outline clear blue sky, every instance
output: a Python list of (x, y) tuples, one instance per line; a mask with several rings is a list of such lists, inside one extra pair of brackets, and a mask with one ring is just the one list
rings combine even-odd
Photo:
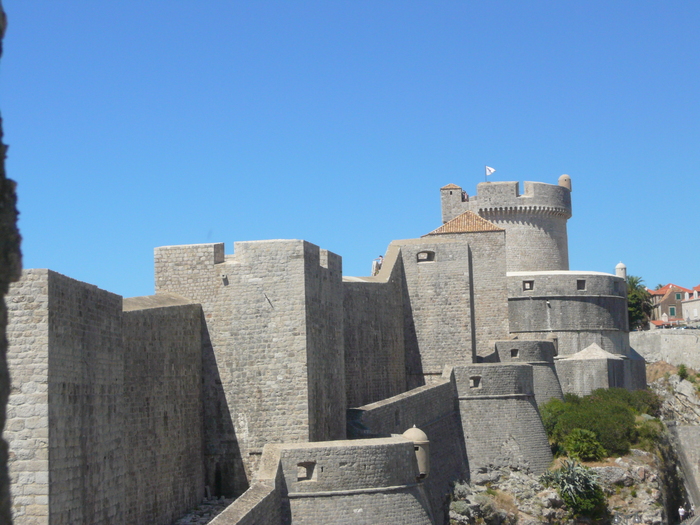
[(153, 294), (153, 247), (176, 244), (225, 242), (228, 254), (237, 240), (302, 238), (342, 255), (345, 275), (368, 275), (371, 260), (384, 251), (391, 240), (418, 237), (441, 225), (439, 187), (454, 182), (473, 195), (487, 164), (497, 170), (491, 179), (554, 182), (563, 172), (572, 176), (574, 214), (569, 224), (571, 270), (612, 271), (621, 259), (650, 286), (670, 282), (689, 287), (700, 284), (699, 201), (700, 193), (700, 1), (426, 1), (42, 0), (3, 0), (9, 21), (0, 71), (0, 102), (9, 149), (8, 174), (17, 181), (26, 268), (49, 268), (125, 296)]

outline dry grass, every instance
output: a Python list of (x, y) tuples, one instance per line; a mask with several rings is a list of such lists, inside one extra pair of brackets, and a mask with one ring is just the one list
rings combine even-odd
[[(647, 383), (651, 383), (668, 374), (677, 374), (678, 368), (664, 361), (660, 361), (646, 365), (646, 369)], [(689, 376), (698, 376), (698, 371), (689, 367), (686, 367)]]
[(647, 364), (646, 373), (647, 383), (651, 383), (662, 377), (663, 377), (667, 374), (676, 374), (678, 368), (664, 361), (658, 361), (658, 362)]
[(517, 517), (519, 513), (518, 507), (515, 503), (513, 496), (511, 494), (504, 492), (500, 490), (496, 490), (493, 499), (497, 508), (505, 511), (509, 514), (511, 514)]

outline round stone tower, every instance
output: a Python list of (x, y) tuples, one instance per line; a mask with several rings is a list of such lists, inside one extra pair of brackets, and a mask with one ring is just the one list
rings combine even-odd
[(464, 207), (506, 230), (506, 247), (507, 271), (553, 271), (569, 269), (568, 250), (567, 221), (571, 216), (571, 177), (562, 174), (557, 185), (534, 182), (524, 182), (524, 194), (519, 194), (519, 182), (488, 182), (477, 184), (477, 196), (469, 198)]

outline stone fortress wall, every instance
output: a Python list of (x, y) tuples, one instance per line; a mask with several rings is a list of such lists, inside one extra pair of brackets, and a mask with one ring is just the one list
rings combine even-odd
[[(18, 338), (15, 352), (24, 352), (13, 365), (13, 374), (22, 378), (38, 373), (36, 400), (39, 411), (48, 410), (48, 421), (13, 412), (12, 432), (22, 432), (22, 425), (46, 425), (47, 443), (22, 444), (11, 433), (13, 464), (16, 498), (36, 494), (27, 488), (34, 464), (22, 465), (20, 458), (49, 451), (35, 466), (48, 473), (64, 468), (70, 492), (54, 487), (43, 474), (39, 512), (52, 508), (50, 523), (99, 523), (141, 522), (166, 523), (208, 492), (217, 496), (242, 496), (222, 515), (220, 523), (252, 523), (270, 511), (284, 523), (311, 523), (321, 514), (346, 517), (348, 523), (365, 523), (351, 512), (358, 507), (392, 522), (441, 523), (450, 482), (505, 464), (541, 472), (552, 458), (536, 405), (587, 386), (575, 376), (582, 348), (571, 348), (554, 360), (566, 332), (627, 334), (619, 319), (620, 297), (611, 292), (608, 298), (598, 296), (615, 288), (614, 275), (528, 270), (540, 298), (524, 302), (510, 286), (523, 276), (508, 273), (510, 244), (525, 244), (521, 230), (504, 223), (500, 227), (469, 210), (421, 238), (392, 242), (378, 276), (343, 278), (341, 257), (302, 240), (237, 242), (228, 256), (222, 243), (155, 248), (156, 296), (125, 299), (45, 270), (28, 271), (12, 292), (16, 306), (9, 325)], [(635, 386), (629, 348), (622, 334), (613, 354), (588, 352), (599, 385)], [(414, 456), (396, 451), (414, 447), (380, 441), (415, 425), (427, 434), (434, 471), (426, 480), (415, 480)], [(526, 182), (526, 191), (537, 203), (517, 212), (541, 215), (543, 202), (560, 198), (556, 221), (566, 215), (569, 187)], [(514, 182), (480, 189), (491, 209), (502, 199), (522, 202)], [(72, 425), (94, 424), (94, 440), (73, 448)], [(81, 385), (72, 395), (45, 398), (45, 394), (70, 382)], [(69, 369), (81, 377), (60, 380), (62, 355), (75, 356)], [(26, 498), (16, 512), (18, 523), (35, 523), (25, 518), (36, 501)], [(583, 275), (587, 283), (583, 294), (561, 292)], [(565, 236), (555, 233), (549, 252), (567, 248)], [(558, 313), (548, 320), (540, 312), (554, 301)], [(77, 418), (63, 430), (55, 430), (64, 417)], [(559, 382), (560, 364), (568, 375), (565, 388)], [(88, 489), (93, 500), (73, 501)], [(16, 396), (10, 406), (25, 406), (25, 399)], [(95, 358), (113, 365), (88, 366)], [(42, 279), (62, 286), (42, 288)], [(343, 480), (359, 479), (356, 485), (345, 487)], [(601, 320), (597, 333), (591, 315)], [(60, 460), (70, 456), (69, 468)], [(32, 430), (23, 435), (42, 436)]]
[(556, 338), (558, 356), (571, 355), (594, 343), (610, 353), (627, 354), (629, 350), (626, 285), (625, 279), (609, 274), (591, 272), (556, 271), (552, 272), (508, 272), (508, 298), (510, 329), (511, 333), (521, 338), (536, 339)]
[[(26, 270), (7, 296), (11, 316), (9, 360), (13, 382), (5, 436), (10, 445), (14, 519), (16, 524), (170, 523), (203, 497), (201, 443), (201, 367), (192, 365), (201, 360), (201, 309), (198, 305), (168, 306), (152, 311), (133, 310), (122, 313), (122, 297), (48, 270)], [(158, 298), (167, 305), (167, 297)]]

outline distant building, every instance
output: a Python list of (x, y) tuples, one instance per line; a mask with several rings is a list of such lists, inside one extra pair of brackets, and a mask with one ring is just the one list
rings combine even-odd
[(656, 328), (677, 324), (684, 322), (683, 309), (682, 303), (687, 298), (687, 294), (693, 295), (693, 290), (670, 283), (656, 290), (649, 290), (652, 300), (652, 312), (651, 325)]

